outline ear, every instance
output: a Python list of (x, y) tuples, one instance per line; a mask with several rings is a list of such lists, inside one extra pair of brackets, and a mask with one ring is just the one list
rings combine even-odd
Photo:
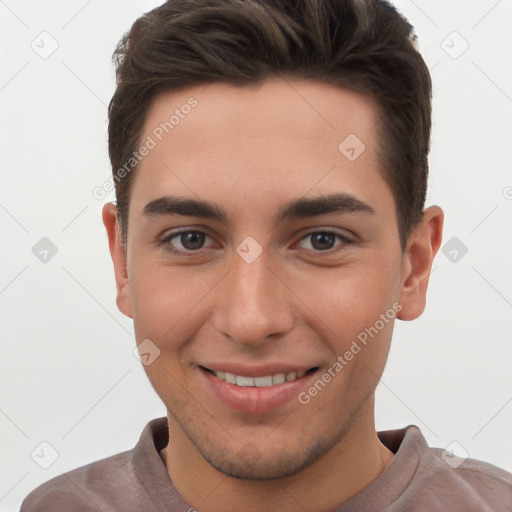
[(426, 301), (426, 296), (433, 260), (441, 244), (444, 215), (443, 211), (438, 206), (433, 206), (426, 209), (423, 213), (423, 218), (421, 222), (412, 232), (409, 237), (403, 258), (402, 275), (402, 283), (400, 297), (402, 308), (397, 317), (403, 320), (412, 320), (420, 316), (425, 309)]
[(128, 317), (133, 318), (133, 314), (130, 295), (130, 285), (128, 277), (126, 252), (121, 242), (120, 229), (117, 218), (117, 207), (112, 203), (106, 203), (103, 207), (102, 214), (103, 222), (106, 229), (109, 242), (110, 253), (113, 261), (117, 291), (116, 303), (120, 311)]

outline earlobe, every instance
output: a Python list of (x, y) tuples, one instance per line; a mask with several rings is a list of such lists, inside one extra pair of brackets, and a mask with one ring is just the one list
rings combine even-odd
[(428, 284), (434, 258), (441, 244), (444, 215), (443, 211), (438, 206), (431, 206), (424, 211), (422, 221), (413, 231), (409, 237), (403, 259), (402, 274), (402, 282), (400, 300), (403, 308), (397, 316), (403, 320), (412, 320), (420, 316), (425, 307)]
[(133, 316), (130, 293), (130, 286), (127, 268), (127, 259), (125, 250), (121, 242), (120, 230), (117, 218), (117, 207), (112, 203), (106, 203), (103, 207), (102, 216), (104, 225), (106, 229), (109, 243), (109, 247), (114, 267), (117, 292), (116, 302), (119, 309), (122, 313), (133, 319)]

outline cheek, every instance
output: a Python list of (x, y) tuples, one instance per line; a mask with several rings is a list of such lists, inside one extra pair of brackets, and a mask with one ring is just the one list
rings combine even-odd
[(301, 276), (294, 279), (293, 289), (311, 311), (315, 314), (317, 323), (323, 323), (326, 329), (331, 332), (331, 338), (339, 334), (345, 334), (341, 338), (345, 339), (349, 336), (355, 336), (365, 328), (371, 326), (392, 307), (398, 296), (397, 279), (400, 279), (394, 264), (387, 267), (381, 263), (373, 262), (359, 263), (341, 268), (333, 268), (328, 272), (319, 272), (314, 275)]
[(148, 337), (164, 349), (172, 349), (176, 348), (193, 333), (188, 331), (191, 327), (201, 325), (201, 318), (197, 318), (204, 309), (202, 305), (209, 292), (218, 280), (215, 273), (210, 272), (206, 269), (201, 270), (191, 267), (174, 268), (157, 263), (138, 265), (130, 286), (130, 291), (133, 309), (136, 340), (142, 340)]

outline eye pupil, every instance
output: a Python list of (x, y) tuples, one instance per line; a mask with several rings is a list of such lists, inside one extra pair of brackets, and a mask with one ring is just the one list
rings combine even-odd
[(204, 243), (204, 237), (205, 237), (204, 233), (199, 232), (189, 231), (190, 232), (185, 232), (180, 235), (180, 240), (183, 246), (184, 247), (189, 250), (199, 249)]
[(332, 248), (335, 240), (335, 235), (327, 233), (316, 233), (312, 235), (312, 245), (315, 249), (320, 250), (326, 250)]

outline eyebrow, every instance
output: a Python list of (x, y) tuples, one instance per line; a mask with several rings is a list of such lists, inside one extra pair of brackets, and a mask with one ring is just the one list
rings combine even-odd
[[(277, 222), (292, 218), (304, 218), (318, 216), (333, 213), (360, 213), (370, 215), (376, 215), (374, 208), (352, 195), (343, 193), (334, 193), (336, 194), (323, 195), (312, 198), (297, 198), (281, 206), (278, 211)], [(209, 201), (173, 196), (163, 196), (150, 202), (144, 207), (143, 216), (154, 217), (172, 215), (190, 216), (217, 220), (224, 223), (228, 222), (228, 214), (218, 205)]]

